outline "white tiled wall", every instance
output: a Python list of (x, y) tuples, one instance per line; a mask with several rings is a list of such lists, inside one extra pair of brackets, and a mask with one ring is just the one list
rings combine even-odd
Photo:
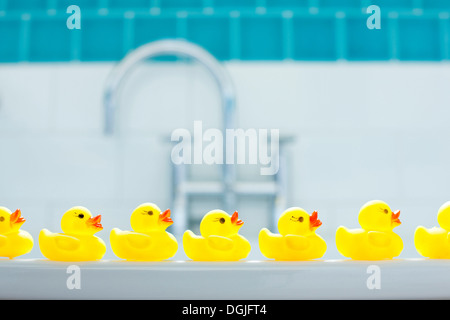
[[(230, 73), (237, 91), (237, 121), (240, 128), (280, 129), (280, 135), (293, 135), (297, 139), (288, 146), (289, 191), (288, 206), (301, 206), (309, 211), (318, 210), (323, 225), (317, 232), (327, 239), (329, 250), (324, 258), (340, 258), (334, 246), (334, 231), (339, 224), (357, 228), (357, 211), (366, 201), (377, 198), (385, 200), (393, 209), (400, 209), (402, 225), (395, 230), (405, 239), (404, 257), (417, 257), (412, 241), (413, 230), (419, 224), (431, 227), (437, 224), (436, 215), (438, 207), (450, 198), (450, 125), (450, 65), (441, 63), (283, 63), (229, 62), (225, 66)], [(202, 120), (205, 127), (221, 127), (221, 106), (215, 83), (200, 66), (180, 64), (154, 64), (143, 66), (132, 74), (121, 90), (120, 131), (113, 137), (103, 136), (103, 117), (102, 92), (105, 79), (114, 65), (107, 63), (64, 64), (7, 64), (0, 67), (0, 204), (11, 209), (21, 208), (27, 222), (23, 227), (36, 237), (43, 226), (58, 232), (60, 216), (71, 206), (84, 205), (96, 214), (102, 214), (104, 229), (98, 235), (107, 240), (111, 227), (129, 228), (129, 214), (141, 202), (153, 201), (163, 208), (171, 206), (170, 135), (174, 128), (192, 129), (194, 120)], [(241, 233), (255, 240), (260, 228), (269, 222), (268, 200), (240, 199), (237, 210), (246, 223)], [(29, 257), (41, 257), (37, 243)], [(262, 258), (255, 244), (251, 258)], [(109, 248), (106, 258), (115, 257)], [(176, 257), (184, 258), (181, 251)]]

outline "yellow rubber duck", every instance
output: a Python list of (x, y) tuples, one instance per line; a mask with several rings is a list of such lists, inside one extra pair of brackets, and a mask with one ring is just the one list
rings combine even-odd
[(450, 259), (450, 201), (445, 203), (439, 208), (437, 217), (438, 223), (440, 227), (435, 227), (428, 229), (422, 226), (418, 226), (415, 231), (414, 238), (414, 242), (417, 252), (422, 256), (433, 259)]
[(12, 259), (18, 256), (24, 255), (32, 250), (34, 242), (32, 237), (28, 232), (19, 229), (26, 220), (21, 216), (21, 212), (18, 208), (13, 214), (8, 208), (0, 207), (0, 256)]
[(358, 220), (363, 229), (351, 229), (341, 226), (336, 230), (336, 243), (338, 251), (344, 256), (357, 260), (376, 260), (391, 259), (399, 255), (403, 249), (403, 242), (399, 235), (393, 232), (393, 228), (399, 226), (401, 223), (399, 219), (400, 211), (392, 212), (388, 205), (384, 201), (375, 200), (367, 202), (360, 210)]
[(318, 218), (318, 214), (315, 210), (310, 216), (304, 209), (297, 207), (292, 207), (283, 212), (278, 221), (278, 229), (280, 234), (271, 233), (267, 228), (263, 228), (259, 234), (259, 245), (261, 253), (266, 257), (270, 259), (289, 261), (311, 260), (322, 257), (326, 251), (327, 247), (326, 243), (323, 238), (316, 234), (315, 231), (322, 223)]
[(59, 261), (89, 261), (100, 260), (104, 255), (106, 251), (106, 246), (103, 240), (93, 234), (103, 229), (100, 215), (93, 217), (89, 210), (80, 206), (69, 209), (63, 216), (61, 222), (61, 228), (64, 233), (53, 233), (46, 229), (42, 229), (39, 235), (39, 243), (40, 249), (43, 255), (50, 260)]
[(251, 246), (248, 240), (237, 233), (242, 226), (244, 222), (238, 218), (238, 212), (234, 212), (232, 216), (221, 210), (212, 210), (204, 216), (200, 224), (200, 230), (201, 236), (195, 235), (192, 231), (188, 230), (183, 234), (183, 244), (186, 255), (191, 259), (197, 261), (237, 261), (246, 258), (250, 252)]
[(137, 207), (133, 212), (130, 219), (131, 226), (134, 231), (123, 231), (117, 228), (112, 229), (110, 235), (110, 241), (113, 252), (120, 258), (128, 260), (143, 261), (157, 261), (169, 259), (174, 256), (178, 248), (178, 244), (176, 238), (171, 234), (165, 231), (173, 222), (170, 216), (171, 210), (167, 209), (163, 213), (157, 205), (150, 203), (144, 203)]

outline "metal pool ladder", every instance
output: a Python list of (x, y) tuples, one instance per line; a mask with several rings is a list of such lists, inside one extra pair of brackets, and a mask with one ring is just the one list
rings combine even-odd
[[(186, 164), (176, 165), (172, 164), (173, 212), (177, 222), (174, 226), (176, 234), (180, 235), (187, 229), (192, 221), (192, 217), (189, 211), (189, 198), (193, 195), (209, 195), (220, 196), (223, 200), (223, 209), (228, 212), (235, 210), (236, 200), (237, 195), (257, 195), (273, 197), (271, 224), (273, 228), (276, 223), (279, 214), (285, 209), (286, 199), (286, 191), (285, 156), (283, 150), (282, 143), (280, 143), (279, 158), (279, 169), (270, 182), (237, 182), (235, 165), (227, 164), (222, 164), (222, 180), (218, 182), (189, 181)], [(236, 97), (234, 88), (229, 75), (219, 62), (208, 52), (197, 45), (184, 40), (160, 40), (143, 45), (126, 55), (113, 69), (106, 81), (104, 96), (105, 135), (113, 135), (115, 127), (115, 115), (118, 108), (118, 91), (124, 80), (139, 63), (151, 58), (162, 56), (175, 56), (189, 58), (199, 63), (207, 69), (214, 79), (220, 92), (223, 118), (222, 122), (223, 130), (235, 128), (235, 107)], [(226, 145), (224, 144), (223, 156), (226, 157)]]

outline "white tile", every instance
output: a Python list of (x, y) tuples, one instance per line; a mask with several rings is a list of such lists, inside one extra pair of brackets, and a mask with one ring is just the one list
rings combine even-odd
[(177, 128), (184, 128), (192, 122), (188, 121), (191, 105), (188, 89), (192, 76), (189, 71), (189, 67), (184, 65), (164, 64), (155, 64), (143, 65), (130, 73), (124, 81), (119, 91), (120, 96), (119, 101), (120, 106), (117, 114), (118, 124), (121, 132), (125, 134), (156, 134), (170, 137), (173, 130)]
[(56, 67), (55, 74), (56, 81), (54, 87), (52, 87), (54, 104), (52, 115), (52, 129), (59, 134), (73, 134), (102, 133), (104, 128), (104, 113), (103, 98), (106, 79), (109, 75), (114, 65), (108, 63), (104, 64), (94, 64), (75, 63), (71, 64), (63, 64)]
[(80, 139), (64, 137), (65, 138), (28, 138), (2, 139), (0, 143), (8, 156), (0, 158), (0, 166), (4, 171), (1, 187), (5, 196), (20, 197), (27, 199), (71, 199), (76, 202), (84, 199), (114, 196), (116, 183), (116, 155), (113, 146), (106, 140), (100, 139)]
[(188, 92), (187, 92), (190, 105), (189, 107), (189, 111), (186, 116), (191, 128), (193, 121), (202, 121), (204, 131), (210, 128), (216, 128), (223, 131), (224, 112), (223, 97), (215, 78), (209, 71), (199, 64), (195, 64), (188, 69), (190, 80), (188, 84)]
[(24, 134), (28, 132), (39, 132), (48, 130), (50, 120), (49, 115), (51, 109), (52, 99), (52, 92), (54, 76), (54, 70), (45, 65), (31, 65), (13, 64), (0, 66), (0, 132), (4, 135), (11, 135)]
[[(239, 218), (244, 221), (244, 224), (240, 231), (241, 234), (247, 237), (252, 238), (257, 238), (259, 232), (262, 228), (269, 227), (272, 212), (271, 203), (269, 199), (262, 197), (258, 198), (254, 197), (256, 198), (240, 199), (239, 200), (235, 210), (239, 212)], [(229, 212), (230, 215), (234, 212)]]
[(122, 139), (119, 158), (121, 159), (121, 175), (119, 184), (120, 193), (127, 199), (141, 199), (142, 202), (153, 202), (157, 203), (165, 199), (170, 199), (172, 173), (171, 170), (171, 159), (170, 157), (171, 145), (163, 140), (154, 137), (144, 138), (126, 138)]
[(73, 139), (66, 138), (52, 138), (51, 145), (51, 152), (55, 157), (47, 157), (47, 169), (45, 173), (49, 180), (47, 191), (55, 199), (73, 199), (73, 201), (79, 201), (88, 198), (101, 198), (114, 196), (115, 191), (117, 163), (116, 158), (116, 150), (111, 142), (103, 138), (93, 139), (95, 138)]
[(448, 112), (446, 106), (450, 94), (445, 85), (450, 77), (445, 70), (450, 67), (445, 64), (338, 63), (281, 63), (231, 63), (227, 66), (237, 86), (239, 120), (247, 126), (278, 127), (294, 133), (301, 132), (302, 128), (331, 129), (359, 128), (378, 129), (389, 128), (393, 129), (422, 127), (427, 128), (446, 125), (445, 119)]
[(306, 198), (344, 199), (367, 198), (384, 198), (399, 195), (399, 181), (395, 156), (395, 142), (388, 137), (366, 136), (331, 136), (327, 135), (317, 136), (303, 136), (294, 155), (297, 167), (293, 170), (292, 185), (298, 194)]
[(298, 110), (301, 106), (299, 87), (299, 80), (300, 74), (295, 66), (283, 63), (275, 64), (253, 63), (230, 63), (226, 65), (236, 89), (236, 110), (237, 126), (243, 128), (257, 128), (274, 129), (287, 128), (291, 129), (296, 126)]
[(371, 89), (371, 93), (367, 95), (364, 106), (369, 109), (368, 123), (371, 127), (382, 128), (407, 129), (413, 131), (419, 128), (427, 128), (446, 127), (449, 114), (448, 102), (450, 98), (450, 93), (445, 85), (450, 79), (448, 73), (449, 65), (443, 64), (395, 64), (393, 65), (382, 65), (376, 68), (371, 68), (367, 80)]
[(50, 156), (50, 149), (48, 144), (39, 139), (17, 138), (2, 138), (0, 142), (3, 155), (0, 159), (0, 169), (2, 172), (2, 178), (0, 181), (0, 187), (3, 197), (24, 198), (26, 199), (33, 198), (41, 199), (46, 196), (45, 190), (49, 181), (46, 178), (45, 172), (47, 164), (46, 158)]
[(448, 201), (449, 197), (450, 187), (448, 183), (450, 176), (450, 164), (446, 160), (450, 155), (447, 145), (448, 138), (450, 137), (449, 133), (440, 131), (432, 132), (427, 131), (409, 135), (402, 135), (402, 144), (398, 147), (400, 148), (399, 161), (399, 171), (401, 175), (402, 183), (403, 195), (408, 198), (429, 199), (438, 199), (443, 202)]

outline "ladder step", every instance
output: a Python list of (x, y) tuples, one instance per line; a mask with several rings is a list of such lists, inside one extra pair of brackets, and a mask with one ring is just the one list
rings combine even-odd
[[(241, 195), (269, 195), (273, 196), (279, 193), (279, 188), (276, 182), (268, 182), (238, 182), (234, 183), (232, 189), (236, 194)], [(221, 182), (188, 181), (190, 182), (183, 182), (178, 185), (179, 191), (185, 194), (190, 195), (198, 194), (207, 195), (216, 195), (224, 193), (225, 188), (224, 184)]]

